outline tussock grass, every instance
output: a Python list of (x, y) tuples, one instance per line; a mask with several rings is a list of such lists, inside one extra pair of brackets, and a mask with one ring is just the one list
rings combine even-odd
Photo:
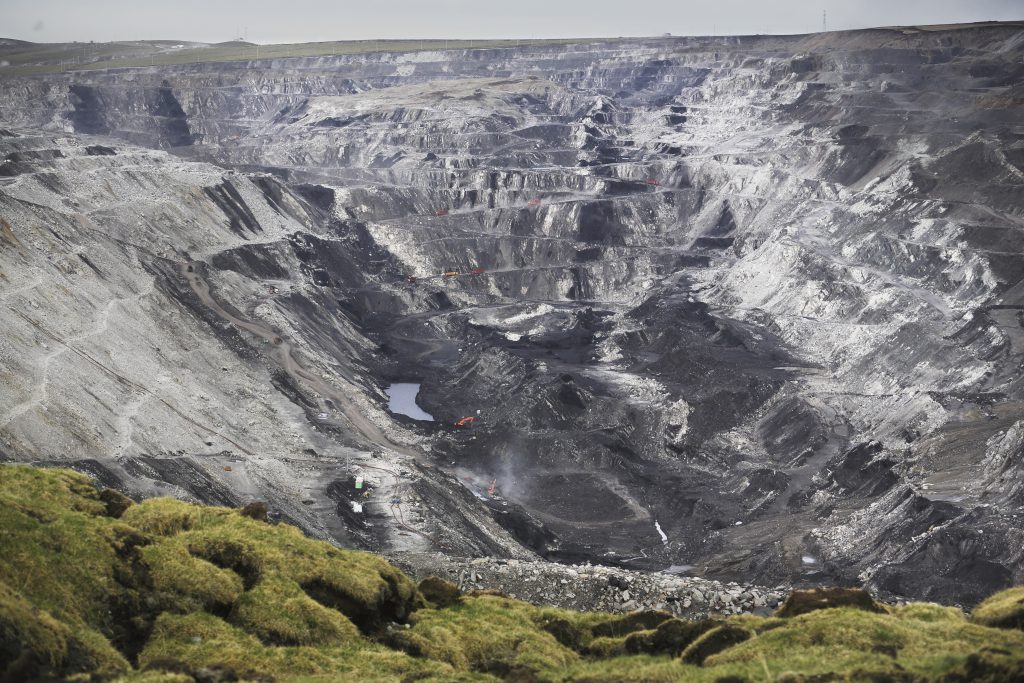
[(172, 594), (171, 603), (182, 607), (187, 611), (202, 609), (213, 611), (234, 604), (243, 594), (243, 584), (241, 578), (233, 572), (218, 567), (188, 553), (187, 549), (177, 544), (162, 544), (143, 547), (140, 551), (155, 591)]
[(280, 679), (305, 676), (330, 675), (336, 680), (400, 680), (408, 676), (447, 676), (449, 680), (456, 680), (456, 673), (444, 664), (424, 659), (417, 659), (362, 639), (352, 642), (346, 646), (267, 646), (247, 631), (210, 614), (198, 612), (187, 615), (162, 614), (157, 620), (150, 641), (140, 655), (139, 662), (141, 668), (193, 671), (208, 669), (230, 672), (243, 679), (275, 678)]
[(501, 676), (543, 673), (551, 675), (580, 659), (576, 652), (560, 643), (553, 635), (539, 628), (536, 622), (539, 610), (525, 603), (495, 596), (481, 596), (466, 599), (444, 610), (420, 610), (411, 617), (412, 629), (397, 631), (392, 639), (393, 644), (414, 655), (446, 662), (461, 671), (481, 671)]
[(243, 595), (237, 603), (231, 621), (261, 639), (264, 643), (287, 645), (341, 645), (359, 640), (359, 632), (349, 619), (336, 610), (325, 607), (308, 596), (296, 582), (279, 577), (261, 582)]
[(297, 529), (237, 511), (159, 498), (135, 504), (112, 492), (98, 492), (84, 476), (69, 471), (0, 465), (0, 541), (5, 561), (0, 563), (0, 679), (88, 678), (143, 683), (181, 683), (195, 680), (360, 681), (750, 681), (877, 680), (962, 682), (1024, 680), (1024, 633), (1020, 622), (1024, 588), (1005, 590), (978, 606), (969, 619), (960, 609), (921, 603), (897, 607), (882, 604), (855, 590), (798, 592), (772, 618), (743, 615), (690, 623), (653, 610), (623, 616), (537, 607), (496, 594), (460, 592), (439, 578), (422, 582), (422, 595), (406, 575), (376, 555), (339, 549), (303, 536)]
[(1002, 592), (990, 597), (977, 606), (972, 613), (972, 617), (975, 622), (982, 625), (1001, 628), (1007, 628), (1024, 629), (1024, 587), (1016, 587)]

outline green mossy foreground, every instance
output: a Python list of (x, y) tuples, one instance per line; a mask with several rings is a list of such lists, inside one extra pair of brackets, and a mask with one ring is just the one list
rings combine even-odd
[(298, 530), (228, 509), (196, 506), (164, 498), (133, 504), (115, 491), (98, 491), (86, 477), (69, 471), (0, 465), (0, 682), (60, 678), (142, 681), (292, 680), (297, 681), (678, 681), (997, 681), (1024, 680), (1024, 589), (1005, 590), (976, 608), (973, 620), (957, 609), (928, 604), (881, 606), (857, 590), (798, 592), (772, 617), (741, 616), (690, 623), (651, 610), (624, 616), (540, 608), (495, 594), (459, 594), (451, 585), (435, 579), (418, 589), (406, 575), (376, 555), (339, 549), (304, 537)]

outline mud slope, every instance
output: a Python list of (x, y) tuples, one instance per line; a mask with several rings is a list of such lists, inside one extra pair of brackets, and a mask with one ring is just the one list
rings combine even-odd
[[(1024, 389), (1020, 375), (1024, 345), (1024, 27), (1012, 24), (933, 31), (894, 29), (788, 37), (745, 37), (328, 57), (86, 72), (0, 80), (0, 451), (5, 459), (70, 465), (137, 496), (165, 493), (220, 505), (267, 499), (276, 515), (344, 545), (422, 556), (429, 552), (601, 563), (763, 584), (863, 582), (884, 593), (967, 603), (1024, 578)], [(392, 381), (421, 382), (419, 402), (436, 423), (390, 414), (385, 389)]]

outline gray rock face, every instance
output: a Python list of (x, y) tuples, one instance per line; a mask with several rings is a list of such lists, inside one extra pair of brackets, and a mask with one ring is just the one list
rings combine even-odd
[[(1022, 27), (1012, 25), (931, 32), (882, 30), (784, 38), (676, 39), (556, 47), (315, 58), (0, 79), (0, 453), (3, 459), (74, 466), (134, 495), (166, 494), (230, 505), (265, 499), (273, 514), (339, 543), (427, 558), (429, 552), (666, 569), (746, 584), (862, 582), (883, 593), (968, 603), (1024, 577), (1024, 471), (1021, 464), (1024, 183)], [(715, 587), (678, 595), (678, 609), (759, 609), (776, 597), (770, 590)], [(384, 390), (391, 381), (420, 381), (420, 403), (438, 422), (419, 422), (388, 412)], [(621, 585), (605, 601), (656, 606), (650, 593)], [(488, 583), (488, 571), (472, 569), (462, 584)]]

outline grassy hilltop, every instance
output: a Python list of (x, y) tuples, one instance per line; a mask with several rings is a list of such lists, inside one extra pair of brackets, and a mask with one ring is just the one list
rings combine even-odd
[(0, 681), (53, 679), (151, 681), (491, 681), (977, 681), (1024, 680), (1024, 588), (996, 594), (968, 616), (958, 609), (930, 604), (881, 605), (858, 590), (797, 592), (771, 617), (740, 616), (689, 623), (652, 610), (624, 616), (541, 608), (491, 593), (464, 594), (438, 578), (416, 584), (378, 555), (343, 550), (305, 537), (293, 526), (267, 523), (259, 505), (240, 510), (197, 506), (170, 499), (155, 499), (136, 504), (112, 490), (98, 491), (86, 477), (71, 471), (0, 465)]

